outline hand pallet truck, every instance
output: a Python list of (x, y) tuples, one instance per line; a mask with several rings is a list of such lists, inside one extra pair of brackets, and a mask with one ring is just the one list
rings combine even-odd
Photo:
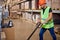
[(42, 24), (38, 23), (37, 22), (36, 27), (34, 30), (27, 39), (27, 40), (31, 40), (30, 39), (37, 29), (37, 27), (38, 29), (40, 25), (41, 28)]

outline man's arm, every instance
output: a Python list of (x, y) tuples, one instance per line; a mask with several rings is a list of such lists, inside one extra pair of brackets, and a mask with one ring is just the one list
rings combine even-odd
[(45, 21), (47, 22), (52, 19), (52, 11), (51, 13), (50, 11), (49, 16)]
[[(52, 19), (52, 12), (50, 12), (48, 17), (43, 24), (48, 22), (48, 21)], [(41, 22), (40, 18), (38, 18), (37, 20), (37, 24), (39, 22)]]

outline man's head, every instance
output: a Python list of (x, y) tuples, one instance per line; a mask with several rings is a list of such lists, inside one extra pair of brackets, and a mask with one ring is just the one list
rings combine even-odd
[(40, 8), (45, 8), (46, 6), (46, 0), (39, 0), (39, 5), (42, 7)]
[(40, 6), (42, 7), (40, 8), (45, 8), (46, 6), (46, 4), (44, 4)]

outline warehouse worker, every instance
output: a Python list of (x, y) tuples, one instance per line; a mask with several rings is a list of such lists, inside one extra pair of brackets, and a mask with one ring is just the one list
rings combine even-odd
[[(50, 7), (46, 6), (46, 0), (39, 0), (39, 6), (41, 6), (41, 20), (39, 19), (38, 18), (37, 22), (40, 22), (43, 24), (39, 34), (40, 40), (43, 40), (43, 35), (46, 30), (50, 30), (49, 31), (53, 39), (54, 40), (56, 40), (56, 36), (54, 32), (54, 25), (52, 17), (52, 9)], [(41, 21), (39, 21), (39, 20), (40, 20)], [(48, 38), (48, 37), (47, 36), (47, 38)]]

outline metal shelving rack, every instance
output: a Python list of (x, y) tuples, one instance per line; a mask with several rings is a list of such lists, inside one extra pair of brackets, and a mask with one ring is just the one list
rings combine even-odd
[[(30, 4), (30, 8), (28, 10), (26, 9), (21, 9), (21, 5), (23, 3), (27, 2), (27, 0), (23, 0), (21, 1), (16, 3), (16, 5), (20, 5), (19, 7), (20, 7), (19, 11), (21, 12), (30, 12), (32, 16), (33, 15), (35, 11), (37, 14), (40, 13), (40, 9), (38, 8), (37, 4), (34, 6), (37, 6), (35, 10), (31, 9), (32, 6), (31, 3), (32, 0), (31, 0), (29, 4)], [(52, 12), (55, 13), (60, 13), (60, 10), (56, 10), (52, 9)], [(38, 2), (37, 0), (36, 2)], [(22, 13), (22, 14), (23, 14), (24, 13)]]
[[(32, 11), (32, 9), (31, 10), (25, 10), (25, 11), (28, 11), (28, 12), (40, 12), (40, 10), (34, 10)], [(52, 9), (53, 13), (60, 13), (60, 10), (54, 10)], [(21, 3), (27, 2), (27, 1), (21, 1), (21, 2), (19, 2), (20, 5)], [(24, 10), (23, 11), (24, 11)]]
[[(33, 10), (31, 9), (31, 5), (30, 5), (30, 9), (28, 10), (25, 9), (23, 10), (21, 9), (22, 11), (28, 11), (28, 12), (40, 12), (39, 8), (38, 10)], [(26, 0), (23, 0), (16, 3), (14, 5), (12, 5), (12, 8), (13, 6), (18, 5), (20, 4), (21, 7), (21, 3), (24, 3), (27, 2)], [(60, 10), (54, 10), (52, 9), (53, 13), (60, 13)], [(30, 2), (31, 2), (31, 1)], [(31, 3), (30, 3), (31, 4)], [(36, 4), (37, 5), (37, 4)], [(36, 7), (37, 8), (37, 7)]]

